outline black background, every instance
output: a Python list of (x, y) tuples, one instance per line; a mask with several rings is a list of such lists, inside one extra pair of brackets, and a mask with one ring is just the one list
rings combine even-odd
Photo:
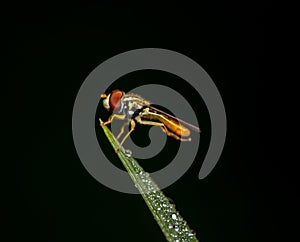
[[(273, 5), (270, 1), (263, 4), (218, 3), (182, 4), (136, 3), (120, 3), (116, 2), (109, 4), (76, 3), (66, 6), (55, 6), (49, 3), (35, 3), (11, 6), (6, 17), (5, 49), (9, 50), (7, 61), (9, 74), (3, 85), (4, 108), (9, 112), (5, 119), (12, 127), (3, 126), (4, 131), (9, 131), (6, 142), (10, 148), (6, 159), (12, 167), (4, 183), (7, 191), (5, 210), (8, 214), (4, 218), (10, 241), (164, 241), (164, 237), (145, 204), (140, 196), (118, 193), (99, 184), (84, 168), (77, 155), (73, 142), (71, 125), (73, 104), (77, 93), (83, 81), (93, 69), (110, 57), (128, 50), (149, 47), (170, 49), (188, 56), (200, 64), (214, 80), (223, 98), (228, 120), (228, 131), (226, 143), (221, 159), (211, 174), (202, 181), (197, 178), (203, 154), (199, 155), (197, 160), (183, 177), (164, 191), (166, 195), (174, 200), (178, 209), (202, 241), (288, 241), (289, 232), (283, 232), (282, 223), (286, 223), (287, 205), (293, 202), (287, 193), (293, 189), (287, 175), (276, 161), (269, 157), (266, 150), (269, 143), (269, 120), (265, 119), (269, 104), (266, 90), (267, 46), (267, 15)], [(188, 95), (188, 89), (182, 88), (182, 92)], [(151, 165), (146, 165), (151, 171)]]

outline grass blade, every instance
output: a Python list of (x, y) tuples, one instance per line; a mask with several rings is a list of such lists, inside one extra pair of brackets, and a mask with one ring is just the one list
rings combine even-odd
[[(158, 224), (162, 231), (168, 241), (187, 241), (191, 242), (198, 241), (196, 237), (195, 232), (190, 229), (185, 220), (184, 220), (176, 209), (174, 203), (169, 200), (158, 187), (156, 183), (152, 179), (147, 172), (145, 172), (135, 159), (126, 155), (126, 152), (122, 146), (118, 154), (120, 159), (134, 183), (138, 189)], [(115, 150), (119, 147), (119, 143), (111, 132), (106, 126), (102, 126), (104, 132), (112, 146)]]

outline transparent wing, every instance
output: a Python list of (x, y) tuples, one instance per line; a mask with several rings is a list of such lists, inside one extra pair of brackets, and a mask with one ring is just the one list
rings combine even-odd
[(186, 122), (186, 121), (180, 119), (161, 110), (150, 105), (149, 108), (168, 117), (172, 119), (174, 119), (178, 121), (178, 122), (183, 124), (187, 127), (188, 127), (192, 130), (196, 132), (201, 132), (200, 128), (196, 126)]

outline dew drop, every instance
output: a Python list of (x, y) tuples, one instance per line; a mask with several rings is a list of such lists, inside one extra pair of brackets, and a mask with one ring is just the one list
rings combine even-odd
[(174, 228), (177, 233), (179, 231), (179, 227), (175, 225)]
[(127, 157), (131, 157), (132, 155), (132, 151), (128, 149), (125, 150), (125, 154)]

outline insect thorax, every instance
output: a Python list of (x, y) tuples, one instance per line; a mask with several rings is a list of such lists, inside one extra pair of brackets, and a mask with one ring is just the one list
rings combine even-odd
[(126, 94), (122, 100), (121, 102), (121, 106), (120, 113), (121, 113), (125, 114), (128, 119), (134, 118), (133, 117), (134, 113), (136, 115), (137, 112), (146, 106), (149, 106), (150, 104), (150, 103), (139, 96), (134, 94)]

